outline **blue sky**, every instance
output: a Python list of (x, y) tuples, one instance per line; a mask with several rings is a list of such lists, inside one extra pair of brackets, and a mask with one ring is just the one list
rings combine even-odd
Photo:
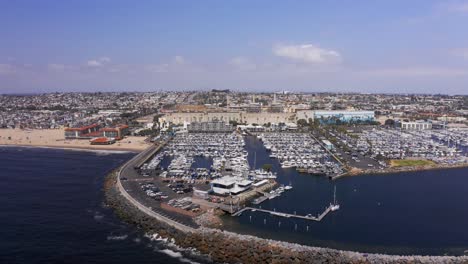
[(274, 91), (283, 90), (313, 92), (322, 91), (468, 94), (468, 1), (369, 1), (136, 1), (71, 1), (48, 1), (0, 0), (0, 93), (19, 93), (65, 91), (145, 91), (168, 90), (230, 89), (242, 91)]

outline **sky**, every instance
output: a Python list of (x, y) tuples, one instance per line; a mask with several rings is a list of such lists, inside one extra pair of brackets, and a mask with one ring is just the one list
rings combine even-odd
[(341, 1), (278, 1), (237, 0), (233, 1), (195, 1), (177, 0), (159, 1), (83, 0), (51, 1), (0, 0), (0, 93), (140, 91), (229, 89), (239, 91), (348, 92), (377, 93), (423, 93), (468, 94), (468, 1), (395, 0)]

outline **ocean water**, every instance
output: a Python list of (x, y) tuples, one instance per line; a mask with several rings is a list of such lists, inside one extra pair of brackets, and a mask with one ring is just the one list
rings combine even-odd
[[(325, 178), (298, 173), (292, 169), (281, 169), (276, 160), (269, 159), (261, 142), (248, 136), (249, 163), (253, 165), (253, 153), (257, 152), (257, 168), (266, 163), (272, 163), (274, 170), (278, 171), (278, 181), (283, 184), (293, 184), (293, 190), (287, 191), (280, 197), (261, 204), (262, 208), (291, 213), (317, 215), (333, 200), (333, 186), (337, 186), (337, 198), (341, 206), (340, 210), (327, 215), (321, 222), (315, 222), (281, 218), (258, 212), (246, 212), (240, 217), (225, 216), (226, 229), (267, 238), (342, 249), (395, 254), (445, 254), (462, 255), (468, 248), (468, 199), (465, 194), (468, 187), (468, 169), (437, 170), (421, 172), (412, 172), (389, 175), (373, 175), (343, 178), (333, 182)], [(106, 174), (132, 157), (133, 153), (91, 152), (32, 148), (0, 147), (0, 263), (206, 263), (202, 256), (189, 254), (164, 241), (147, 237), (143, 232), (122, 222), (103, 203), (102, 185)]]
[(320, 222), (273, 216), (262, 212), (245, 212), (239, 217), (224, 217), (226, 228), (238, 232), (256, 235), (262, 237), (295, 242), (308, 245), (330, 247), (341, 249), (394, 254), (462, 255), (468, 253), (468, 199), (466, 195), (468, 188), (468, 168), (424, 171), (393, 174), (347, 177), (332, 181), (322, 176), (315, 176), (299, 173), (293, 169), (282, 169), (276, 159), (271, 159), (260, 141), (253, 137), (247, 137), (246, 141), (249, 154), (249, 164), (254, 165), (254, 152), (257, 156), (256, 164), (259, 168), (266, 163), (271, 163), (274, 170), (278, 172), (278, 181), (283, 184), (292, 184), (293, 189), (284, 193), (281, 197), (266, 201), (259, 205), (263, 208), (287, 213), (305, 215), (309, 214), (318, 215), (333, 201), (333, 188), (337, 187), (337, 199), (341, 207), (338, 211), (330, 213)]
[(104, 206), (102, 189), (104, 177), (107, 173), (132, 157), (133, 153), (91, 152), (49, 149), (6, 147), (0, 147), (0, 263), (162, 263), (166, 264), (185, 263), (195, 263), (201, 261), (181, 253), (172, 245), (157, 239), (146, 237), (143, 232), (120, 221), (113, 213), (111, 209)]

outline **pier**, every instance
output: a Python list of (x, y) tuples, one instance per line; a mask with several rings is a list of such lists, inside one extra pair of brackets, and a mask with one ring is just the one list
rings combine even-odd
[(322, 220), (327, 214), (331, 212), (334, 205), (331, 204), (325, 209), (326, 210), (316, 217), (317, 216), (304, 216), (295, 214), (283, 213), (269, 210), (251, 207), (246, 207), (232, 214), (232, 216), (240, 216), (243, 212), (248, 211), (257, 211), (271, 214), (271, 215), (283, 217), (288, 218), (295, 218), (307, 220), (316, 221), (318, 222)]

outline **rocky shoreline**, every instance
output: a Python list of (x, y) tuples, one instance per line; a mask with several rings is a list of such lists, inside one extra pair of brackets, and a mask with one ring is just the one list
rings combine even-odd
[(464, 163), (460, 164), (441, 164), (422, 166), (411, 166), (393, 167), (389, 167), (382, 170), (376, 169), (369, 169), (361, 170), (363, 169), (352, 168), (348, 169), (348, 172), (331, 178), (333, 180), (338, 179), (343, 177), (354, 176), (360, 176), (372, 174), (383, 174), (400, 173), (405, 172), (426, 171), (431, 170), (452, 169), (463, 168), (468, 167), (468, 163)]
[(184, 232), (147, 215), (134, 206), (124, 197), (120, 193), (116, 185), (116, 170), (106, 177), (104, 187), (106, 204), (115, 210), (116, 214), (126, 222), (144, 230), (148, 233), (152, 234), (156, 233), (162, 237), (174, 240), (177, 245), (183, 248), (195, 249), (202, 254), (209, 256), (212, 261), (219, 263), (468, 263), (468, 256), (398, 256), (379, 254), (366, 254), (355, 252), (307, 246), (293, 243), (271, 240), (248, 235), (242, 235), (217, 229), (202, 227), (193, 232)]

